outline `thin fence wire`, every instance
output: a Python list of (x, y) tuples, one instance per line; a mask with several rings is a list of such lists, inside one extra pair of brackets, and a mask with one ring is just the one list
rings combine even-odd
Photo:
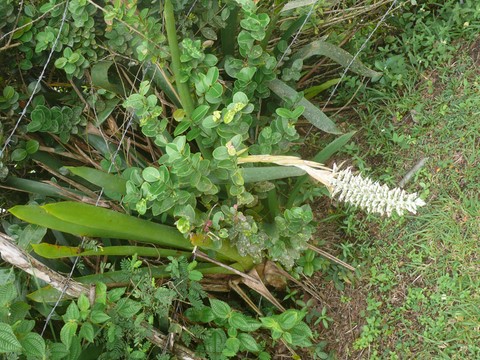
[(37, 81), (27, 102), (14, 126), (9, 135), (6, 139), (4, 144), (0, 152), (0, 158), (2, 157), (7, 147), (19, 126), (21, 121), (25, 116), (29, 106), (32, 102), (38, 88), (45, 75), (46, 70), (52, 58), (54, 52), (59, 40), (66, 20), (66, 16), (68, 11), (69, 0), (67, 0), (65, 6), (60, 25), (58, 33), (52, 45), (52, 48), (48, 56), (45, 64)]
[[(344, 78), (352, 65), (366, 46), (368, 42), (377, 30), (385, 21), (388, 16), (394, 8), (398, 1), (399, 0), (393, 0), (390, 6), (377, 23), (373, 30), (370, 33), (345, 68), (340, 78), (340, 80), (335, 86), (331, 92), (328, 99), (322, 108), (322, 111), (324, 111), (326, 107), (333, 97)], [(282, 61), (290, 49), (297, 40), (305, 25), (313, 13), (313, 11), (318, 1), (312, 4), (306, 17), (302, 24), (295, 34), (295, 35), (280, 58), (278, 64)], [(314, 127), (313, 124), (307, 132), (305, 136), (305, 140), (309, 136)]]

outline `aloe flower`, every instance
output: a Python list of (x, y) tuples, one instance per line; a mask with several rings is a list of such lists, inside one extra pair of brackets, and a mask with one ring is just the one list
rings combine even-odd
[(385, 214), (390, 217), (395, 210), (401, 217), (407, 211), (415, 214), (418, 207), (424, 206), (425, 202), (414, 193), (409, 194), (400, 188), (396, 188), (390, 189), (387, 185), (382, 185), (368, 178), (365, 178), (360, 175), (353, 175), (350, 168), (339, 170), (335, 164), (332, 170), (319, 163), (303, 160), (297, 157), (287, 156), (252, 155), (238, 159), (238, 163), (257, 162), (267, 162), (274, 163), (285, 166), (294, 166), (303, 170), (313, 178), (325, 185), (331, 194), (340, 201), (348, 203), (363, 209), (371, 213)]
[(405, 210), (415, 214), (418, 207), (424, 206), (425, 202), (414, 193), (409, 194), (400, 188), (389, 189), (389, 187), (375, 182), (368, 178), (364, 178), (360, 175), (353, 175), (350, 168), (338, 171), (335, 165), (332, 172), (333, 182), (332, 180), (333, 189), (332, 196), (337, 198), (339, 201), (349, 203), (363, 209), (371, 213), (385, 214), (390, 217), (395, 210), (401, 217), (404, 214)]

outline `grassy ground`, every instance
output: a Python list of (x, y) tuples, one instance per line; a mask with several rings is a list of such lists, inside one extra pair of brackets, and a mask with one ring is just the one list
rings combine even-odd
[(330, 219), (341, 225), (336, 237), (337, 253), (351, 263), (357, 263), (358, 271), (351, 284), (339, 291), (338, 280), (321, 276), (315, 280), (318, 292), (326, 299), (327, 314), (333, 319), (328, 329), (318, 328), (327, 343), (331, 358), (343, 359), (480, 359), (480, 120), (480, 41), (474, 42), (467, 39), (456, 44), (457, 49), (452, 57), (434, 69), (411, 73), (411, 79), (405, 79), (400, 93), (393, 89), (385, 92), (367, 91), (356, 124), (349, 120), (348, 127), (358, 130), (355, 140), (346, 147), (345, 156), (355, 168), (394, 187), (421, 160), (427, 157), (426, 163), (405, 186), (408, 191), (420, 193), (427, 203), (416, 216), (388, 219), (365, 215), (356, 209), (342, 209)]

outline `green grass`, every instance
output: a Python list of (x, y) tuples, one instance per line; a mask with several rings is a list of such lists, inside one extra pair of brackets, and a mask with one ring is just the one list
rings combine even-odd
[(364, 215), (353, 209), (346, 209), (341, 226), (348, 237), (357, 243), (356, 260), (361, 262), (359, 279), (354, 283), (353, 290), (366, 294), (366, 301), (355, 321), (360, 329), (346, 354), (346, 358), (417, 359), (480, 359), (480, 200), (479, 196), (480, 180), (480, 70), (472, 62), (465, 45), (461, 54), (437, 70), (425, 71), (416, 78), (412, 75), (411, 84), (404, 87), (401, 96), (392, 89), (384, 93), (366, 92), (366, 100), (375, 97), (375, 101), (365, 102), (365, 110), (360, 113), (362, 125), (355, 142), (346, 147), (346, 154), (355, 160), (353, 165), (375, 178), (395, 187), (410, 169), (424, 156), (430, 159), (406, 186), (406, 190), (419, 192), (428, 203), (417, 216), (387, 219)]

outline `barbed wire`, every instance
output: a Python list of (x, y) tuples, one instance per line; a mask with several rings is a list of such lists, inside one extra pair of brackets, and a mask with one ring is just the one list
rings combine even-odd
[[(354, 55), (350, 61), (345, 68), (339, 80), (333, 89), (328, 99), (322, 108), (322, 111), (324, 111), (326, 107), (333, 97), (341, 83), (345, 77), (350, 68), (363, 50), (371, 38), (377, 30), (385, 21), (387, 17), (396, 5), (399, 0), (393, 0), (390, 6), (377, 23), (373, 30), (369, 34), (358, 50)], [(277, 64), (277, 65), (283, 60), (287, 53), (296, 41), (304, 27), (307, 22), (312, 15), (315, 7), (319, 0), (316, 0), (311, 6), (303, 22), (293, 38), (283, 53)], [(305, 140), (308, 137), (314, 127), (313, 124), (307, 132), (305, 136)]]
[(29, 106), (32, 102), (38, 88), (45, 75), (46, 70), (52, 58), (54, 52), (59, 40), (66, 20), (66, 16), (68, 11), (68, 5), (70, 0), (66, 0), (65, 7), (62, 17), (61, 22), (58, 33), (52, 45), (52, 47), (45, 64), (36, 83), (28, 100), (19, 117), (9, 135), (6, 139), (4, 144), (0, 152), (0, 158), (3, 156), (6, 149), (22, 120), (25, 116)]

